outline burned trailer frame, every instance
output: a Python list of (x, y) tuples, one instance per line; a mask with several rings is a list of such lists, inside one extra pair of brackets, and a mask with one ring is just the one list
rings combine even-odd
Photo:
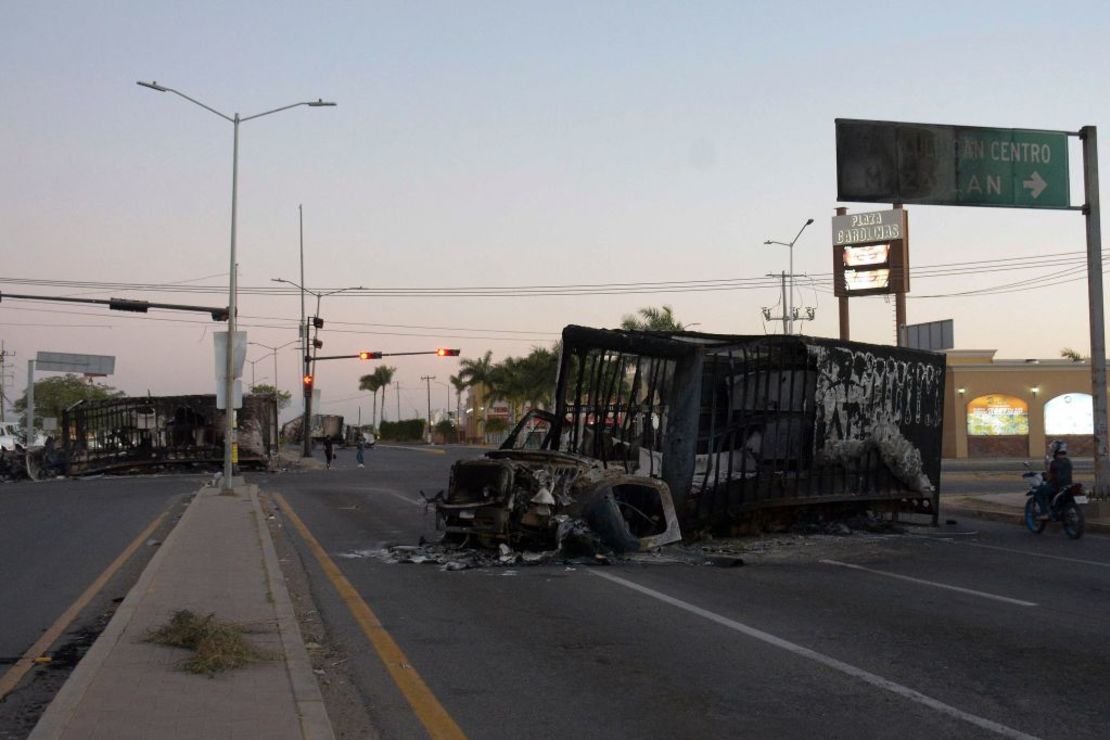
[(725, 526), (761, 509), (845, 502), (938, 515), (945, 357), (936, 353), (802, 336), (738, 336), (680, 332), (637, 332), (568, 326), (563, 331), (563, 349), (556, 390), (552, 449), (583, 455), (628, 473), (659, 478), (669, 485), (682, 526)]
[[(80, 475), (149, 467), (222, 463), (224, 451), (225, 412), (217, 409), (215, 395), (191, 395), (160, 397), (126, 397), (80, 402), (64, 411), (60, 433), (67, 475)], [(245, 467), (263, 467), (269, 463), (269, 451), (277, 446), (273, 438), (277, 409), (276, 401), (271, 394), (251, 394), (243, 397), (243, 406), (238, 412), (238, 434), (239, 464)]]

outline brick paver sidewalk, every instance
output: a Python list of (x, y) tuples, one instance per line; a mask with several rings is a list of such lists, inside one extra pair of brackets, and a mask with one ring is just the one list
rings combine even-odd
[[(254, 486), (239, 486), (234, 495), (220, 495), (216, 489), (202, 488), (105, 629), (49, 707), (30, 737), (100, 740), (138, 738), (333, 738), (332, 731), (305, 650)], [(183, 609), (248, 626), (250, 640), (273, 658), (209, 678), (180, 671), (176, 666), (189, 652), (142, 642), (149, 629), (165, 624), (175, 611)]]

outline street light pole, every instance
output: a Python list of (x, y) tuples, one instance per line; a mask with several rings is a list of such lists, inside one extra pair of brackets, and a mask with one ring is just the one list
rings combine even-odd
[(787, 243), (769, 240), (764, 242), (765, 245), (780, 245), (789, 247), (789, 306), (784, 308), (784, 318), (788, 316), (788, 323), (784, 320), (784, 329), (788, 328), (787, 333), (794, 334), (794, 296), (793, 292), (794, 284), (793, 251), (794, 245), (805, 229), (814, 222), (811, 217), (805, 223), (791, 242)]
[(209, 111), (233, 124), (233, 169), (230, 248), (229, 309), (226, 350), (227, 355), (225, 369), (225, 420), (224, 470), (223, 491), (234, 490), (234, 464), (237, 460), (238, 453), (236, 433), (236, 413), (234, 403), (234, 340), (237, 324), (237, 271), (236, 248), (237, 226), (237, 191), (239, 128), (242, 122), (301, 106), (318, 107), (335, 107), (335, 103), (321, 100), (300, 102), (241, 118), (237, 112), (231, 117), (177, 90), (151, 82), (137, 81), (138, 85), (160, 92), (170, 92)]

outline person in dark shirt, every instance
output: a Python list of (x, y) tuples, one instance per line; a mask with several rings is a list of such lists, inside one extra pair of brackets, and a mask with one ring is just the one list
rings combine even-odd
[(324, 444), (324, 449), (326, 461), (326, 467), (330, 469), (334, 456), (333, 440), (329, 437), (325, 437)]
[(1046, 520), (1050, 518), (1049, 510), (1051, 498), (1060, 491), (1072, 485), (1073, 470), (1071, 462), (1067, 455), (1067, 446), (1065, 441), (1059, 440), (1053, 442), (1051, 447), (1052, 459), (1048, 466), (1045, 483), (1037, 489), (1035, 494), (1041, 511), (1041, 519)]

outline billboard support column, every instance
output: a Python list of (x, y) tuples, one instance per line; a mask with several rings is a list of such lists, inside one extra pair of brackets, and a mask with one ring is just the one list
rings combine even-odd
[(1110, 489), (1110, 453), (1108, 449), (1108, 424), (1105, 325), (1104, 317), (1100, 217), (1097, 156), (1097, 130), (1095, 126), (1085, 126), (1079, 131), (1083, 144), (1083, 158), (1085, 201), (1084, 211), (1086, 223), (1087, 262), (1091, 347), (1090, 351), (1092, 383), (1095, 480), (1093, 492), (1096, 498), (1105, 499)]
[(34, 433), (34, 419), (35, 409), (34, 386), (35, 360), (28, 360), (26, 402), (26, 433), (25, 450), (29, 450), (34, 443), (35, 438)]
[[(839, 327), (840, 339), (843, 341), (850, 341), (850, 327), (849, 300), (847, 295), (838, 296), (839, 318)], [(834, 212), (838, 216), (843, 216), (847, 214), (847, 207), (837, 207)]]
[[(906, 297), (905, 289), (908, 285), (908, 279), (901, 276), (896, 280), (892, 278), (892, 285), (898, 285), (902, 288), (895, 293), (895, 321), (896, 325), (895, 340), (896, 346), (904, 346), (905, 341), (904, 337), (907, 324)], [(901, 267), (908, 272), (908, 248), (903, 247), (904, 262)], [(903, 244), (908, 244), (908, 219), (906, 219), (906, 230), (903, 234)], [(893, 203), (892, 208), (900, 211), (904, 205), (900, 203)]]

